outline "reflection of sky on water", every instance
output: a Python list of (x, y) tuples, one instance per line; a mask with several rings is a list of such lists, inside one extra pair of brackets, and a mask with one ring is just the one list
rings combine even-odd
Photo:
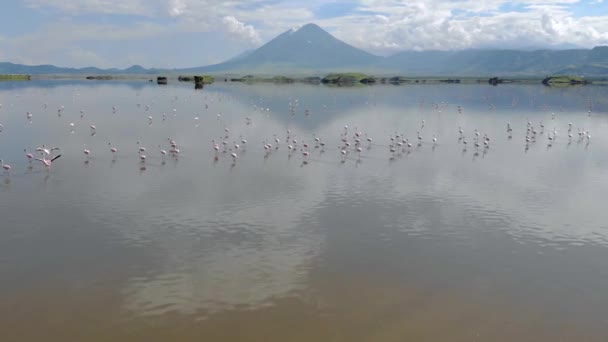
[[(369, 253), (384, 257), (382, 242), (363, 252), (350, 245), (345, 250), (329, 251), (328, 237), (350, 241), (349, 232), (371, 231), (369, 239), (390, 239), (399, 235), (427, 241), (448, 241), (475, 247), (503, 237), (536, 247), (606, 246), (608, 227), (602, 214), (603, 197), (608, 189), (608, 121), (599, 95), (604, 88), (547, 89), (539, 86), (436, 85), (333, 88), (305, 85), (252, 85), (216, 84), (195, 92), (189, 85), (160, 87), (144, 83), (30, 82), (25, 86), (0, 88), (0, 121), (6, 128), (0, 135), (0, 154), (15, 167), (9, 182), (0, 184), (0, 214), (16, 225), (3, 228), (9, 237), (24, 236), (35, 239), (41, 228), (73, 226), (96, 231), (92, 236), (120, 249), (136, 249), (150, 260), (128, 276), (121, 288), (126, 310), (144, 314), (213, 312), (229, 309), (255, 309), (307, 289), (309, 276), (336, 253)], [(284, 145), (264, 159), (263, 142), (273, 142), (274, 134), (284, 142), (287, 128), (300, 141), (313, 142), (312, 133), (327, 143), (324, 154), (313, 147), (308, 165), (303, 165), (299, 150), (290, 159)], [(357, 127), (375, 139), (371, 149), (362, 151), (360, 164), (354, 152), (341, 164), (337, 145), (344, 126)], [(48, 175), (37, 166), (30, 173), (22, 151), (44, 144), (61, 147), (63, 155)], [(214, 163), (210, 139), (220, 140), (226, 127), (232, 132), (229, 142), (248, 139), (234, 167), (225, 153)], [(554, 147), (548, 148), (543, 136), (525, 152), (523, 136), (527, 120), (559, 131)], [(389, 135), (398, 132), (415, 141), (417, 130), (426, 138), (423, 144), (389, 162)], [(474, 158), (472, 145), (464, 153), (458, 142), (458, 125), (463, 127), (470, 143), (474, 129), (493, 138), (491, 149)], [(567, 139), (567, 122), (592, 131), (593, 139), (590, 146)], [(183, 152), (179, 160), (161, 159), (157, 145), (167, 146), (167, 137), (177, 140)], [(148, 148), (147, 170), (139, 170), (136, 140)], [(51, 201), (59, 215), (31, 213), (27, 208), (41, 208)], [(107, 143), (120, 147), (116, 162), (110, 161)], [(82, 151), (84, 144), (93, 151), (93, 159), (85, 166)], [(595, 102), (594, 115), (588, 118), (585, 107), (588, 96)], [(505, 130), (507, 120), (514, 126), (513, 139), (508, 140)], [(73, 243), (95, 245), (84, 234)], [(295, 115), (289, 113), (289, 101), (299, 100)], [(29, 224), (20, 224), (16, 214), (30, 215)], [(53, 254), (51, 246), (39, 245), (42, 254)], [(429, 139), (435, 134), (440, 143), (433, 149)], [(31, 125), (24, 117), (27, 110), (34, 114)], [(96, 124), (98, 133), (92, 137), (88, 125)], [(75, 133), (70, 134), (68, 123), (75, 122)], [(56, 112), (60, 105), (66, 106), (60, 118)], [(457, 113), (456, 104), (463, 105), (463, 113)], [(252, 125), (246, 125), (245, 116), (252, 117)], [(329, 213), (333, 220), (322, 220)]]

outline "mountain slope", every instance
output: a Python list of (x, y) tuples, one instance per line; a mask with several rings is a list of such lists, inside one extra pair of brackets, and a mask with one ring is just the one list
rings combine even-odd
[(315, 70), (332, 70), (345, 66), (353, 68), (370, 66), (382, 58), (351, 46), (342, 41), (335, 38), (315, 24), (308, 24), (297, 30), (290, 30), (283, 33), (259, 48), (240, 58), (233, 59), (226, 62), (206, 67), (192, 68), (201, 71), (219, 71), (246, 70), (253, 71), (268, 68), (273, 71), (279, 68), (285, 68)]

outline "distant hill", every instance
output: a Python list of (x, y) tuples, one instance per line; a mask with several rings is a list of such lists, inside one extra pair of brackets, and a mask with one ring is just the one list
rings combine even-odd
[(518, 50), (478, 50), (448, 51), (423, 51), (419, 52), (409, 51), (396, 54), (383, 60), (378, 64), (378, 68), (411, 74), (424, 75), (493, 75), (497, 74), (512, 75), (546, 75), (556, 73), (562, 73), (567, 70), (578, 74), (590, 76), (599, 76), (608, 75), (608, 47), (596, 47), (590, 50), (583, 49), (522, 51)]
[(6, 62), (0, 62), (0, 74), (30, 74), (34, 75), (41, 74), (89, 74), (93, 75), (122, 74), (146, 74), (155, 73), (159, 71), (158, 69), (146, 69), (138, 65), (135, 65), (125, 69), (119, 69), (115, 68), (107, 69), (102, 69), (94, 67), (76, 68), (71, 68), (59, 67), (52, 65), (25, 65)]
[(451, 51), (404, 51), (388, 57), (380, 57), (354, 47), (336, 38), (315, 24), (308, 24), (298, 29), (291, 29), (279, 35), (259, 48), (246, 51), (222, 63), (206, 66), (178, 69), (148, 69), (135, 65), (126, 69), (72, 68), (62, 68), (51, 65), (28, 66), (10, 63), (0, 63), (0, 74), (87, 74), (96, 75), (119, 74), (150, 74), (167, 73), (180, 74), (215, 73), (263, 74), (274, 75), (304, 73), (323, 76), (331, 72), (361, 72), (378, 75), (385, 74), (396, 74), (408, 76), (544, 76), (554, 74), (569, 74), (583, 76), (608, 76), (608, 46), (601, 46), (590, 49), (540, 50), (500, 50), (496, 49)]

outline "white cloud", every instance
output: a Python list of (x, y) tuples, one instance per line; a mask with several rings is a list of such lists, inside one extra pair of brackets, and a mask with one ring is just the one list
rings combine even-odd
[[(574, 16), (572, 6), (586, 6), (590, 9), (598, 8), (588, 2), (583, 3), (578, 0), (488, 0), (484, 1), (472, 0), (449, 1), (443, 0), (354, 0), (356, 10), (337, 17), (319, 19), (315, 11), (327, 2), (320, 0), (306, 0), (278, 1), (271, 4), (266, 0), (233, 0), (229, 1), (207, 0), (23, 0), (31, 8), (56, 12), (57, 20), (48, 23), (39, 31), (0, 39), (0, 49), (12, 60), (36, 60), (43, 63), (45, 56), (59, 50), (79, 49), (79, 44), (126, 39), (136, 41), (158, 37), (182, 36), (186, 33), (219, 31), (227, 34), (235, 40), (257, 45), (292, 27), (312, 22), (318, 23), (342, 40), (374, 53), (388, 54), (403, 50), (439, 49), (444, 50), (491, 47), (544, 47), (571, 44), (586, 47), (608, 44), (608, 14), (593, 16)], [(137, 15), (138, 21), (125, 24), (111, 19), (84, 23), (78, 20), (81, 14)], [(116, 51), (117, 58), (132, 52)], [(219, 44), (217, 50), (224, 48)]]
[(252, 44), (256, 45), (261, 42), (260, 36), (253, 26), (245, 24), (239, 21), (233, 16), (225, 16), (222, 20), (226, 30), (229, 34), (239, 39), (242, 39)]
[(169, 13), (172, 17), (176, 17), (181, 15), (185, 12), (186, 8), (186, 4), (181, 0), (171, 0), (169, 4)]
[(27, 6), (38, 9), (49, 8), (58, 10), (72, 15), (85, 14), (124, 14), (148, 16), (152, 16), (156, 11), (159, 0), (130, 0), (126, 1), (112, 0), (82, 0), (78, 1), (66, 0), (24, 0)]
[(608, 44), (608, 17), (575, 17), (569, 12), (567, 4), (577, 2), (573, 0), (552, 1), (546, 0), (528, 0), (519, 2), (520, 7), (518, 11), (505, 12), (498, 10), (508, 2), (499, 0), (479, 2), (466, 0), (457, 2), (437, 1), (412, 1), (406, 2), (387, 0), (363, 0), (359, 9), (376, 15), (367, 15), (357, 14), (321, 21), (323, 25), (337, 28), (334, 32), (338, 37), (354, 45), (387, 55), (400, 50), (422, 50), (426, 49), (447, 50), (488, 47), (555, 46), (568, 43), (586, 47)]

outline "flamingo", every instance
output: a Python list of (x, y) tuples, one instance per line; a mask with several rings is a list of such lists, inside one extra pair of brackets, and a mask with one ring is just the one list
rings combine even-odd
[(0, 165), (4, 170), (6, 175), (7, 174), (10, 172), (11, 168), (11, 166), (7, 164), (4, 164), (2, 159), (0, 159)]
[(42, 146), (37, 148), (36, 151), (38, 152), (42, 152), (43, 154), (50, 155), (50, 150), (48, 149), (43, 145)]
[(24, 153), (25, 151), (26, 153), (25, 155), (29, 162), (31, 162), (34, 158), (33, 154), (32, 153), (28, 153), (26, 149), (24, 149)]
[(114, 154), (118, 152), (117, 148), (112, 146), (111, 143), (108, 143), (108, 146), (110, 146), (110, 152)]
[[(167, 151), (161, 148), (161, 145), (157, 146), (160, 148), (160, 152), (163, 157), (167, 154)], [(219, 150), (219, 145), (218, 148)]]
[(53, 162), (60, 157), (61, 157), (61, 154), (56, 156), (51, 159), (46, 159), (43, 155), (43, 158), (36, 158), (37, 161), (41, 161), (47, 168), (47, 169), (51, 167), (52, 163)]
[(146, 148), (141, 146), (140, 145), (139, 147), (140, 143), (141, 142), (137, 141), (137, 145), (139, 146), (138, 149), (138, 150), (140, 154), (146, 151)]

